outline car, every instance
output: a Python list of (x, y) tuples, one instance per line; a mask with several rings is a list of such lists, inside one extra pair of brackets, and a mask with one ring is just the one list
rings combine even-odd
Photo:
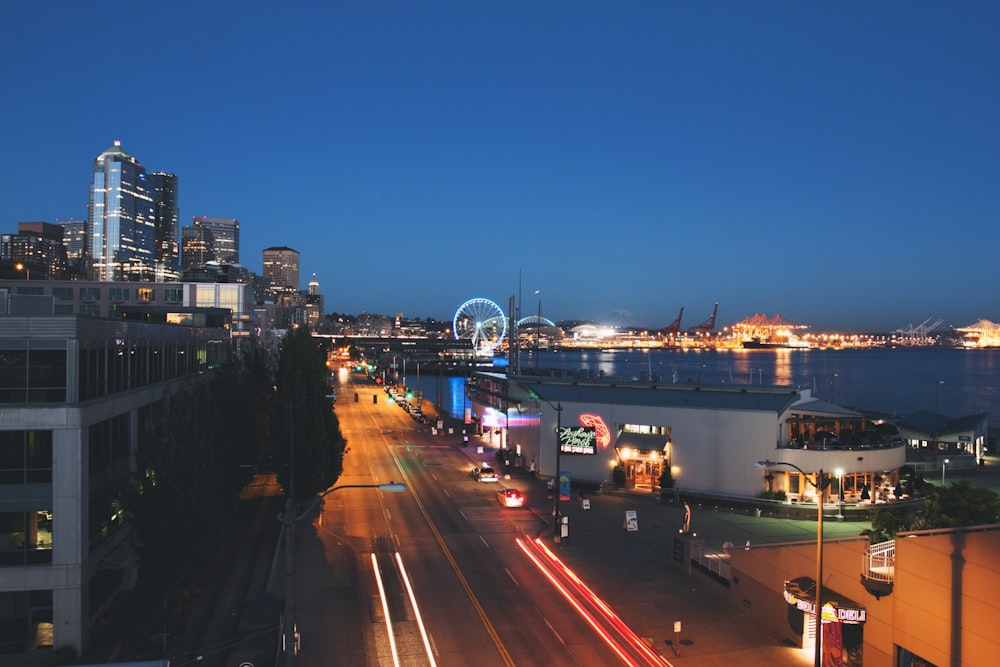
[(472, 477), (477, 481), (482, 482), (499, 482), (499, 476), (488, 464), (484, 463), (481, 466), (473, 467), (471, 473)]
[(525, 495), (516, 489), (510, 488), (503, 488), (498, 493), (498, 497), (500, 504), (504, 507), (523, 507), (525, 503), (526, 499)]

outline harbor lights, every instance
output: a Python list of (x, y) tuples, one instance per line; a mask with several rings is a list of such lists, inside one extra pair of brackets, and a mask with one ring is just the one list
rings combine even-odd
[(815, 623), (814, 667), (822, 667), (822, 605), (821, 601), (823, 562), (823, 516), (824, 492), (830, 481), (821, 468), (816, 474), (816, 481), (811, 480), (806, 472), (794, 464), (785, 462), (775, 462), (766, 460), (755, 463), (756, 467), (768, 469), (779, 466), (786, 466), (794, 469), (803, 475), (806, 480), (816, 489), (818, 514), (817, 519), (817, 540), (815, 592), (813, 612)]

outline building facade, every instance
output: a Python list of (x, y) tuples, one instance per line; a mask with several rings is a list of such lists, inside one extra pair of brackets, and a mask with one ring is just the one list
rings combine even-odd
[(0, 315), (0, 354), (5, 360), (0, 401), (0, 651), (18, 653), (44, 647), (71, 647), (82, 653), (87, 647), (91, 623), (113, 604), (116, 595), (135, 584), (136, 562), (119, 497), (132, 481), (141, 413), (155, 407), (168, 393), (230, 357), (231, 345), (229, 331), (70, 316), (32, 317)]
[[(695, 384), (656, 384), (626, 381), (515, 376), (484, 372), (475, 374), (468, 384), (471, 426), (500, 448), (509, 449), (516, 461), (543, 476), (566, 478), (568, 483), (596, 484), (612, 480), (617, 467), (626, 486), (654, 490), (660, 486), (660, 479), (668, 470), (674, 487), (687, 494), (755, 498), (764, 493), (780, 494), (790, 502), (815, 501), (815, 493), (807, 479), (819, 470), (840, 471), (838, 481), (848, 501), (860, 500), (866, 485), (870, 495), (878, 484), (890, 485), (893, 479), (881, 473), (898, 470), (905, 463), (906, 447), (898, 440), (882, 440), (873, 435), (850, 444), (818, 441), (799, 442), (800, 434), (853, 424), (861, 431), (866, 423), (861, 414), (813, 398), (810, 390), (800, 388)], [(765, 461), (784, 464), (781, 469), (762, 470), (758, 464)]]
[(263, 275), (270, 283), (271, 289), (276, 292), (283, 291), (290, 291), (297, 292), (299, 288), (299, 252), (288, 247), (271, 247), (263, 250)]
[(204, 261), (213, 261), (223, 264), (239, 264), (240, 232), (240, 224), (238, 220), (203, 216), (194, 216), (192, 227), (208, 230), (211, 234), (211, 242), (212, 256)]
[(90, 317), (120, 319), (122, 308), (147, 307), (161, 309), (176, 308), (178, 313), (177, 324), (183, 320), (184, 308), (225, 308), (232, 311), (231, 335), (238, 338), (253, 337), (254, 333), (269, 328), (267, 323), (257, 321), (255, 310), (257, 298), (251, 286), (246, 283), (208, 283), (192, 282), (176, 283), (118, 282), (111, 284), (100, 281), (24, 281), (0, 279), (0, 314), (72, 315)]
[(58, 225), (42, 222), (20, 222), (18, 226), (18, 234), (0, 234), (0, 260), (10, 263), (27, 280), (32, 278), (32, 271), (35, 280), (67, 279), (69, 270), (66, 248), (63, 240), (64, 228)]
[(94, 161), (93, 176), (89, 190), (87, 234), (87, 256), (92, 279), (102, 281), (129, 280), (153, 280), (155, 255), (155, 217), (152, 185), (147, 179), (145, 169), (137, 160), (122, 149), (120, 142), (116, 140), (113, 146), (98, 156)]
[(179, 228), (178, 184), (176, 175), (162, 172), (153, 172), (149, 177), (153, 193), (155, 241), (154, 261), (168, 271), (178, 272), (180, 267)]

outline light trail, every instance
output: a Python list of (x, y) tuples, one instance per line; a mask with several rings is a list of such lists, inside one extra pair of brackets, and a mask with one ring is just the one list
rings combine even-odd
[(384, 586), (378, 564), (376, 554), (372, 553), (371, 556), (374, 573), (377, 582), (384, 615), (386, 620), (386, 624), (391, 653), (394, 665), (398, 667), (399, 663), (399, 658), (394, 635), (392, 628), (392, 621)]
[(535, 542), (538, 548), (544, 553), (551, 563), (567, 576), (583, 594), (600, 610), (601, 614), (623, 634), (633, 648), (642, 654), (656, 665), (670, 665), (669, 661), (658, 654), (619, 617), (606, 602), (597, 595), (567, 566), (556, 556), (542, 540), (536, 538)]
[(436, 663), (428, 635), (425, 628), (417, 601), (407, 573), (400, 554), (396, 551), (395, 555), (401, 577), (406, 588), (410, 603), (415, 615), (416, 620), (425, 649), (426, 654), (432, 667), (436, 667)]
[(544, 565), (534, 554), (529, 551), (528, 546), (518, 537), (516, 543), (530, 560), (535, 564), (538, 569), (575, 609), (578, 613), (604, 641), (609, 648), (617, 654), (624, 664), (634, 667), (638, 667), (638, 663), (634, 662), (625, 652), (624, 650), (604, 628), (600, 626), (594, 618), (566, 588)]

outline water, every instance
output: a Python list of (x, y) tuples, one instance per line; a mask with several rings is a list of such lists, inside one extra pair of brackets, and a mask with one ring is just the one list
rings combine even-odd
[[(784, 386), (815, 389), (814, 395), (846, 407), (904, 415), (919, 409), (934, 410), (955, 417), (986, 412), (1000, 419), (1000, 350), (966, 349), (943, 347), (902, 347), (834, 350), (712, 350), (580, 351), (540, 352), (536, 360), (532, 353), (522, 353), (521, 369), (526, 376), (536, 366), (574, 371), (588, 370), (596, 377), (644, 380), (659, 374), (659, 382)], [(449, 415), (461, 417), (463, 409), (463, 378), (424, 376), (419, 379), (425, 397), (435, 402), (439, 393)]]

